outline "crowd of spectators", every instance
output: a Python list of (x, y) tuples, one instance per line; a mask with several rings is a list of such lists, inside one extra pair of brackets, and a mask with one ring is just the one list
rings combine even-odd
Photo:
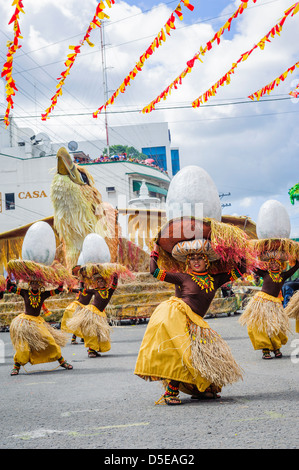
[(108, 156), (109, 155), (102, 155), (99, 157), (93, 160), (88, 156), (86, 156), (86, 158), (79, 157), (75, 157), (74, 159), (75, 163), (99, 163), (106, 162), (125, 161), (142, 164), (145, 165), (155, 168), (162, 172), (166, 174), (169, 174), (164, 169), (159, 167), (155, 162), (153, 159), (146, 159), (144, 160), (136, 158), (137, 157), (128, 156), (126, 152), (124, 152), (117, 155), (116, 154)]

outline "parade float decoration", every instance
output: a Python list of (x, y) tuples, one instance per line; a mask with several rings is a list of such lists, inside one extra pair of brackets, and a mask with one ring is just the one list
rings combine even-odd
[(54, 228), (62, 245), (66, 266), (71, 270), (76, 264), (82, 249), (83, 241), (88, 234), (95, 233), (103, 237), (109, 248), (112, 263), (118, 261), (132, 271), (138, 271), (140, 267), (148, 264), (148, 255), (140, 248), (130, 241), (122, 237), (120, 228), (117, 219), (117, 211), (108, 202), (103, 202), (101, 194), (95, 186), (93, 178), (85, 168), (74, 163), (65, 148), (60, 148), (57, 153), (57, 172), (53, 179), (51, 187), (51, 197), (54, 209)]
[(6, 288), (6, 281), (4, 276), (0, 275), (0, 292), (4, 292)]

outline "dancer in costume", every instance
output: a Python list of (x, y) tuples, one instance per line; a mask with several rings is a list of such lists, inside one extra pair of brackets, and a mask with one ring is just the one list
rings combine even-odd
[(135, 370), (135, 374), (146, 380), (153, 381), (163, 381), (165, 392), (156, 404), (164, 403), (170, 405), (180, 404), (179, 391), (192, 395), (192, 398), (218, 398), (222, 387), (242, 379), (242, 373), (241, 369), (234, 359), (227, 343), (213, 330), (203, 318), (207, 311), (215, 295), (217, 289), (230, 280), (241, 276), (246, 270), (244, 265), (227, 272), (210, 275), (210, 262), (215, 254), (207, 240), (194, 240), (193, 242), (179, 243), (172, 250), (173, 257), (180, 252), (186, 261), (186, 272), (168, 272), (158, 267), (157, 261), (159, 257), (159, 245), (155, 244), (154, 249), (151, 254), (150, 271), (154, 277), (159, 280), (175, 284), (175, 295), (168, 300), (161, 303), (152, 314), (138, 354)]
[[(271, 351), (275, 358), (282, 358), (282, 353), (279, 349), (288, 342), (289, 319), (282, 305), (281, 289), (285, 281), (295, 273), (299, 266), (299, 243), (289, 238), (291, 229), (289, 217), (285, 207), (277, 200), (268, 200), (260, 207), (256, 228), (258, 239), (251, 240), (249, 243), (256, 255), (256, 274), (263, 278), (263, 285), (261, 289), (249, 302), (244, 312), (239, 319), (240, 323), (247, 326), (249, 337), (255, 350), (262, 350), (262, 358), (267, 360), (272, 359)], [(287, 261), (292, 267), (286, 271)]]
[[(75, 301), (71, 302), (71, 303), (65, 310), (61, 322), (61, 329), (69, 333), (73, 333), (72, 335), (71, 344), (77, 344), (77, 336), (81, 338), (81, 341), (84, 341), (81, 330), (73, 332), (67, 327), (67, 323), (72, 317), (77, 308), (80, 307), (85, 306), (89, 304), (93, 295), (93, 291), (85, 288), (82, 282), (80, 284), (80, 288), (73, 288), (69, 289), (69, 292), (73, 292), (78, 294)], [(77, 273), (81, 266), (77, 266), (72, 269), (72, 273), (77, 279)]]
[(117, 286), (118, 281), (118, 277), (115, 272), (113, 276), (111, 285), (109, 288), (109, 280), (111, 276), (109, 272), (105, 274), (105, 267), (98, 265), (92, 265), (88, 266), (83, 266), (79, 271), (79, 276), (82, 276), (83, 282), (88, 284), (91, 288), (86, 290), (85, 299), (84, 298), (84, 290), (82, 293), (83, 301), (90, 299), (94, 296), (92, 303), (83, 303), (79, 301), (72, 318), (66, 321), (66, 328), (72, 333), (83, 337), (85, 346), (88, 350), (88, 358), (94, 358), (100, 356), (99, 352), (105, 352), (109, 351), (111, 347), (110, 340), (110, 336), (111, 328), (108, 322), (105, 310), (113, 295)]
[[(56, 250), (55, 234), (49, 224), (41, 221), (33, 224), (27, 231), (23, 241), (22, 250), (22, 259), (13, 259), (8, 262), (7, 269), (9, 278), (27, 284), (29, 288), (21, 288), (8, 280), (8, 290), (23, 297), (26, 311), (13, 319), (10, 325), (10, 334), (13, 346), (16, 351), (14, 357), (14, 367), (10, 375), (18, 375), (20, 367), (28, 363), (37, 364), (58, 361), (61, 367), (68, 369), (74, 368), (62, 357), (61, 347), (65, 345), (68, 338), (66, 334), (55, 329), (40, 316), (41, 310), (45, 300), (51, 296), (61, 293), (63, 289), (63, 284), (72, 285), (74, 281), (72, 277), (64, 267), (54, 259)], [(46, 288), (51, 289), (46, 292)]]
[(58, 361), (61, 367), (69, 370), (73, 368), (63, 357), (61, 351), (61, 347), (65, 346), (68, 339), (67, 335), (49, 325), (40, 315), (43, 303), (47, 298), (62, 293), (64, 287), (60, 286), (55, 290), (45, 291), (43, 287), (43, 283), (38, 280), (32, 278), (27, 289), (21, 289), (8, 281), (7, 288), (7, 292), (17, 294), (23, 297), (25, 306), (25, 312), (13, 319), (10, 326), (10, 334), (13, 345), (16, 351), (14, 357), (14, 366), (10, 375), (18, 375), (21, 366), (25, 366), (29, 361), (32, 365), (37, 364)]
[(117, 286), (119, 276), (132, 276), (128, 269), (119, 264), (110, 262), (111, 257), (109, 249), (103, 237), (95, 233), (87, 235), (84, 240), (81, 254), (85, 264), (81, 266), (78, 272), (78, 278), (85, 286), (89, 295), (94, 296), (93, 301), (87, 305), (78, 305), (71, 319), (66, 322), (66, 327), (74, 334), (80, 334), (84, 339), (85, 346), (88, 348), (88, 357), (93, 358), (100, 356), (99, 352), (105, 352), (109, 351), (111, 347), (110, 340), (110, 328), (105, 311)]
[[(279, 296), (283, 285), (286, 280), (295, 273), (299, 266), (299, 261), (291, 268), (286, 271), (282, 271), (286, 263), (274, 257), (279, 256), (278, 252), (272, 252), (273, 257), (269, 259), (267, 269), (261, 269), (257, 268), (255, 271), (257, 275), (263, 278), (263, 285), (260, 291), (254, 295), (247, 305), (245, 310), (238, 321), (244, 326), (246, 325), (249, 337), (255, 350), (262, 350), (262, 359), (272, 359), (271, 351), (273, 351), (275, 358), (281, 358), (282, 354), (280, 350), (282, 345), (286, 344), (288, 340), (287, 336), (289, 329), (289, 318), (287, 312), (283, 307), (281, 298)], [(267, 256), (272, 256), (270, 251)]]

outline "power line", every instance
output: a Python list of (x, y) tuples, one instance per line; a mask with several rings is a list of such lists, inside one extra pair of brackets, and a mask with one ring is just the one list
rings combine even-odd
[[(248, 100), (234, 102), (220, 103), (200, 105), (200, 109), (215, 107), (232, 106), (244, 104), (251, 104), (266, 103), (280, 101), (291, 101), (295, 98), (287, 97), (280, 98), (273, 98), (256, 101)], [(192, 105), (175, 105), (171, 106), (165, 106), (158, 107), (154, 110), (156, 111), (174, 110), (181, 109), (193, 109)], [(134, 109), (107, 111), (108, 114), (114, 114), (141, 113), (142, 108)], [(85, 112), (83, 113), (71, 113), (57, 114), (51, 117), (61, 117), (84, 116), (91, 116), (93, 113)], [(287, 111), (283, 112), (278, 112), (268, 113), (256, 115), (250, 115), (256, 117), (272, 115), (281, 114), (295, 113), (299, 111)], [(34, 119), (41, 116), (32, 115), (30, 116), (14, 116), (14, 119)], [(248, 115), (244, 115), (242, 116), (236, 116), (220, 118), (215, 119), (232, 119), (244, 117), (248, 117)], [(4, 120), (4, 118), (0, 118), (0, 122)]]

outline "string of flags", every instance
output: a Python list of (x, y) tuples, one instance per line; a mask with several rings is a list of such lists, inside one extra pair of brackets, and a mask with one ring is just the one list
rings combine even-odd
[[(201, 46), (199, 51), (186, 63), (187, 67), (177, 76), (173, 82), (169, 85), (149, 104), (142, 109), (142, 113), (149, 113), (155, 109), (155, 105), (162, 100), (166, 100), (168, 95), (170, 95), (173, 89), (177, 89), (179, 84), (180, 86), (183, 80), (192, 70), (197, 60), (203, 63), (201, 57), (205, 56), (206, 53), (212, 49), (214, 43), (220, 44), (220, 39), (226, 30), (230, 31), (232, 21), (242, 14), (247, 7), (248, 3), (248, 0), (241, 0), (241, 3), (233, 14), (225, 23), (206, 44), (204, 48)], [(254, 4), (258, 0), (253, 0)]]
[[(61, 74), (59, 78), (58, 77), (59, 82), (56, 87), (57, 89), (56, 93), (52, 96), (51, 100), (51, 104), (40, 117), (44, 121), (48, 119), (51, 111), (53, 110), (57, 103), (58, 97), (62, 95), (62, 88), (65, 82), (66, 77), (70, 74), (70, 71), (73, 66), (77, 56), (81, 52), (81, 48), (86, 41), (90, 47), (94, 47), (94, 44), (89, 40), (92, 30), (97, 27), (101, 27), (101, 20), (105, 18), (109, 19), (110, 18), (104, 11), (106, 6), (103, 1), (100, 1), (97, 6), (94, 16), (88, 27), (83, 39), (80, 41), (79, 45), (74, 46), (70, 44), (69, 48), (72, 52), (67, 55), (67, 59), (64, 64), (66, 68)], [(109, 8), (115, 3), (115, 0), (105, 0)]]
[(224, 74), (219, 80), (204, 93), (191, 103), (194, 108), (195, 108), (208, 101), (210, 97), (215, 96), (217, 92), (217, 90), (220, 86), (229, 85), (231, 81), (231, 76), (234, 74), (238, 64), (248, 59), (252, 52), (258, 48), (262, 49), (263, 51), (267, 42), (271, 42), (269, 37), (273, 38), (277, 35), (280, 35), (280, 33), (286, 20), (289, 16), (293, 17), (299, 10), (299, 2), (298, 2), (284, 12), (284, 15), (280, 21), (274, 26), (271, 29), (253, 48), (246, 52), (242, 54), (238, 60), (233, 64), (229, 71)]
[(299, 97), (299, 82), (297, 85), (289, 94), (294, 97), (297, 98)]
[(8, 41), (7, 43), (8, 51), (6, 57), (6, 61), (4, 65), (1, 73), (1, 77), (6, 79), (6, 83), (5, 87), (7, 106), (4, 118), (4, 122), (7, 127), (10, 123), (9, 118), (10, 112), (14, 107), (13, 97), (18, 89), (12, 75), (13, 69), (13, 57), (17, 50), (22, 47), (19, 43), (19, 39), (22, 39), (19, 21), (19, 14), (21, 13), (25, 14), (22, 0), (14, 0), (11, 6), (15, 6), (15, 10), (8, 24), (13, 24), (14, 37), (13, 41)]
[(182, 4), (186, 7), (191, 11), (194, 11), (194, 6), (190, 4), (189, 0), (181, 0), (170, 16), (166, 23), (161, 29), (158, 34), (144, 53), (140, 56), (139, 60), (134, 67), (125, 78), (121, 84), (115, 92), (111, 96), (106, 102), (105, 104), (100, 107), (92, 114), (95, 119), (101, 111), (106, 109), (109, 105), (113, 104), (116, 98), (120, 93), (124, 93), (128, 85), (130, 85), (131, 80), (134, 80), (136, 76), (142, 69), (144, 65), (146, 60), (151, 57), (155, 50), (161, 46), (166, 40), (172, 30), (176, 29), (175, 24), (176, 16), (181, 20), (183, 19), (182, 8)]
[[(281, 82), (285, 80), (289, 73), (293, 73), (296, 67), (299, 67), (299, 61), (294, 64), (294, 65), (290, 67), (278, 77), (273, 80), (273, 81), (266, 85), (264, 87), (250, 95), (248, 97), (253, 100), (256, 98), (258, 101), (263, 95), (268, 94), (273, 91), (274, 87), (279, 85)], [(296, 89), (294, 91), (289, 93), (291, 95), (297, 97), (299, 93), (295, 91)], [(299, 84), (298, 84), (296, 88), (299, 88)]]
[[(136, 76), (142, 70), (145, 63), (161, 45), (165, 43), (167, 39), (176, 28), (175, 24), (176, 18), (183, 20), (182, 5), (192, 11), (194, 7), (189, 0), (180, 0), (168, 19), (157, 35), (118, 88), (105, 103), (92, 114), (94, 118), (114, 102), (119, 93), (124, 93), (127, 87)], [(6, 61), (3, 66), (1, 76), (6, 82), (5, 88), (7, 105), (4, 120), (6, 127), (10, 124), (9, 115), (14, 106), (13, 98), (18, 90), (13, 75), (13, 68), (14, 54), (22, 47), (19, 41), (22, 39), (19, 20), (20, 13), (25, 14), (23, 0), (13, 0), (12, 6), (16, 8), (8, 24), (13, 24), (14, 39), (7, 42), (8, 51), (6, 57)], [(101, 27), (101, 20), (110, 18), (104, 11), (107, 5), (110, 9), (116, 0), (100, 0), (97, 5), (95, 13), (82, 40), (76, 45), (69, 45), (70, 52), (64, 64), (65, 68), (58, 78), (57, 90), (51, 99), (51, 104), (40, 117), (45, 122), (56, 105), (66, 79), (69, 74), (82, 47), (86, 43), (91, 47), (95, 46), (90, 40), (90, 36), (94, 28)], [(241, 0), (240, 4), (234, 13), (214, 35), (187, 63), (181, 74), (169, 85), (149, 104), (142, 109), (141, 113), (150, 113), (161, 100), (166, 100), (168, 95), (181, 84), (183, 80), (192, 70), (197, 60), (203, 62), (202, 57), (216, 45), (220, 45), (221, 37), (225, 31), (230, 31), (231, 23), (243, 13), (247, 8), (249, 0)], [(204, 93), (192, 102), (193, 108), (197, 108), (211, 97), (215, 96), (219, 87), (230, 84), (231, 78), (239, 64), (248, 59), (254, 50), (259, 49), (264, 50), (266, 43), (280, 33), (287, 18), (292, 17), (299, 12), (299, 2), (297, 2), (286, 10), (283, 16), (259, 42), (251, 49), (243, 54), (221, 78)], [(268, 94), (299, 66), (299, 62), (297, 62), (272, 81), (247, 97), (253, 100), (259, 100), (264, 94)], [(299, 98), (299, 83), (288, 95)], [(258, 0), (252, 0), (254, 4)]]

